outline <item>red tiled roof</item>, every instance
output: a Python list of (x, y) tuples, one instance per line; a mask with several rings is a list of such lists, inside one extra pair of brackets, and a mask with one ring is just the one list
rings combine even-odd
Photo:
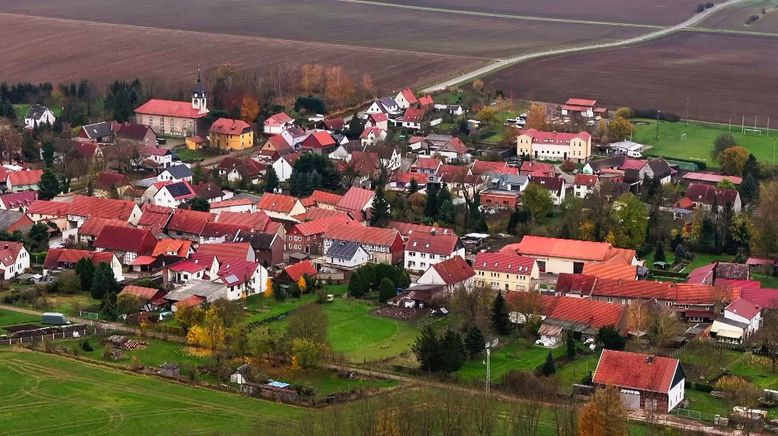
[(553, 144), (566, 145), (570, 143), (570, 141), (577, 138), (586, 141), (590, 139), (591, 135), (587, 132), (572, 133), (560, 132), (551, 132), (541, 131), (534, 129), (528, 129), (520, 133), (523, 135), (527, 135), (533, 138), (533, 142), (540, 143), (549, 143)]
[(265, 164), (258, 162), (250, 158), (236, 158), (228, 156), (221, 161), (217, 167), (220, 170), (226, 171), (228, 172), (234, 170), (244, 177), (255, 177), (261, 174), (265, 170), (266, 166)]
[(336, 206), (340, 209), (351, 211), (362, 211), (375, 195), (374, 191), (357, 187), (351, 187), (340, 200)]
[(401, 93), (408, 103), (412, 105), (417, 103), (418, 101), (412, 90), (409, 88), (405, 88), (399, 93)]
[(217, 274), (221, 281), (229, 286), (233, 286), (241, 284), (251, 280), (259, 265), (259, 263), (240, 259), (231, 259), (222, 264)]
[(91, 217), (112, 218), (127, 221), (130, 217), (136, 206), (134, 202), (127, 200), (121, 200), (91, 197), (76, 195), (70, 205), (68, 214), (83, 217)]
[(381, 135), (384, 131), (384, 129), (377, 127), (366, 127), (360, 135), (360, 138), (364, 139), (369, 138), (369, 137), (371, 133), (373, 134), (375, 138), (380, 139)]
[(48, 269), (55, 269), (59, 263), (68, 264), (74, 264), (83, 258), (87, 258), (91, 259), (92, 263), (96, 265), (100, 263), (111, 263), (113, 259), (114, 255), (112, 252), (96, 252), (85, 250), (58, 248), (50, 248), (44, 261), (43, 268)]
[(17, 171), (8, 173), (7, 182), (12, 186), (22, 186), (37, 185), (40, 181), (44, 170), (27, 170), (25, 171)]
[(316, 220), (335, 216), (339, 216), (343, 218), (351, 218), (347, 212), (339, 211), (340, 210), (325, 209), (317, 207), (308, 207), (305, 213), (296, 215), (292, 217), (302, 222), (307, 221), (312, 221)]
[(581, 174), (577, 174), (574, 179), (573, 185), (580, 186), (585, 186), (592, 187), (597, 185), (599, 180), (597, 176), (593, 175)]
[(313, 206), (321, 204), (325, 204), (335, 206), (339, 203), (342, 198), (342, 196), (338, 194), (322, 191), (317, 189), (313, 191), (311, 195), (301, 200), (301, 201), (305, 207)]
[(522, 174), (533, 173), (555, 174), (555, 169), (553, 165), (548, 163), (532, 161), (523, 161), (521, 167), (520, 171)]
[(18, 192), (0, 195), (0, 199), (2, 202), (6, 209), (17, 209), (21, 207), (27, 206), (31, 204), (36, 200), (37, 196), (37, 191), (31, 190)]
[(729, 305), (724, 309), (749, 320), (752, 320), (756, 315), (760, 313), (760, 308), (755, 304), (743, 298), (738, 298), (729, 304)]
[(435, 233), (439, 235), (455, 235), (454, 231), (450, 228), (430, 226), (398, 221), (390, 221), (387, 226), (387, 228), (398, 230), (403, 237), (407, 237), (414, 233)]
[(240, 199), (233, 199), (210, 203), (210, 210), (238, 206), (248, 206), (253, 204), (253, 201), (249, 198), (242, 198)]
[(368, 115), (368, 118), (372, 120), (372, 121), (376, 123), (386, 121), (388, 120), (388, 115), (382, 112), (378, 112), (380, 113), (372, 113)]
[(441, 148), (441, 150), (447, 150), (445, 151), (451, 150), (461, 155), (467, 153), (468, 149), (467, 147), (461, 139), (457, 137), (453, 137), (445, 144)]
[(323, 131), (316, 131), (318, 132), (311, 133), (301, 144), (302, 147), (307, 148), (317, 149), (324, 148), (335, 145), (336, 143), (334, 139), (329, 132)]
[(455, 256), (451, 258), (433, 265), (432, 267), (439, 275), (446, 285), (452, 285), (463, 282), (471, 277), (475, 276), (475, 272), (471, 266), (460, 256)]
[(192, 186), (198, 196), (209, 200), (221, 197), (225, 194), (220, 187), (214, 183), (205, 183), (201, 182), (201, 183)]
[(267, 231), (271, 224), (270, 217), (265, 212), (261, 211), (253, 212), (249, 213), (245, 212), (239, 212), (223, 211), (216, 218), (216, 222), (223, 224), (228, 224), (239, 225), (246, 229), (252, 229), (258, 231)]
[(187, 257), (192, 244), (192, 242), (187, 240), (173, 239), (164, 239), (158, 241), (151, 255), (155, 257), (158, 256), (168, 254), (174, 255), (182, 257)]
[(576, 274), (560, 273), (557, 279), (556, 287), (555, 288), (558, 293), (573, 293), (585, 295), (591, 295), (592, 291), (597, 280), (597, 277), (580, 274)]
[(99, 148), (98, 144), (91, 142), (73, 141), (73, 150), (81, 156), (88, 159), (92, 159)]
[(235, 120), (227, 118), (218, 118), (211, 126), (209, 132), (214, 133), (228, 135), (240, 135), (251, 131), (251, 126), (243, 120)]
[(171, 208), (148, 204), (144, 204), (142, 208), (142, 213), (138, 223), (138, 227), (147, 227), (156, 226), (161, 229), (164, 228), (171, 216), (176, 210)]
[(651, 356), (643, 354), (605, 349), (603, 350), (592, 380), (596, 384), (636, 390), (663, 393), (668, 393), (672, 387), (672, 383), (679, 366), (679, 360), (662, 356)]
[(16, 261), (20, 251), (24, 248), (22, 243), (18, 242), (6, 241), (0, 241), (0, 262), (2, 265), (7, 267), (13, 265)]
[(139, 151), (141, 155), (146, 156), (165, 156), (171, 153), (169, 149), (161, 147), (151, 146), (146, 147), (139, 147)]
[(431, 158), (419, 157), (413, 166), (418, 169), (437, 170), (442, 164), (441, 160), (436, 158)]
[(701, 182), (705, 183), (718, 184), (724, 180), (728, 180), (734, 184), (738, 185), (742, 183), (742, 177), (725, 175), (721, 174), (714, 173), (688, 172), (683, 177), (683, 179), (688, 181), (695, 182)]
[(224, 237), (227, 241), (232, 240), (237, 233), (241, 230), (250, 230), (250, 227), (240, 224), (212, 222), (207, 222), (199, 236), (206, 238), (219, 238)]
[(398, 120), (403, 122), (418, 123), (424, 118), (426, 112), (423, 109), (407, 108), (403, 116)]
[(150, 127), (145, 125), (139, 124), (129, 123), (125, 123), (120, 126), (116, 132), (117, 137), (137, 141), (143, 141), (145, 138), (149, 130), (154, 130)]
[(429, 106), (434, 104), (434, 102), (433, 97), (429, 95), (426, 95), (419, 98), (419, 104), (424, 107), (425, 106)]
[(717, 188), (715, 186), (699, 184), (690, 184), (687, 189), (686, 196), (693, 201), (702, 203), (708, 205), (712, 205), (714, 201), (714, 196), (718, 205), (722, 207), (728, 203), (734, 204), (738, 196), (738, 191), (733, 189)]
[(95, 217), (91, 217), (84, 222), (78, 230), (78, 235), (98, 236), (102, 231), (105, 226), (124, 227), (129, 227), (129, 223), (123, 220)]
[(550, 296), (542, 295), (547, 318), (565, 321), (585, 324), (594, 328), (601, 328), (607, 326), (613, 326), (618, 328), (626, 309), (622, 305), (593, 300), (562, 296)]
[(473, 265), (475, 270), (511, 273), (522, 273), (528, 275), (532, 272), (535, 262), (533, 258), (510, 253), (492, 252), (479, 252), (476, 257)]
[(519, 173), (519, 168), (508, 166), (506, 162), (496, 161), (490, 161), (474, 160), (471, 170), (473, 175), (495, 174), (518, 175)]
[(265, 120), (265, 124), (271, 124), (275, 123), (280, 124), (285, 124), (292, 123), (294, 120), (290, 116), (283, 112), (279, 112), (269, 117)]
[(183, 260), (170, 266), (170, 270), (174, 272), (181, 272), (194, 273), (206, 270), (210, 268), (211, 263), (202, 262), (202, 263), (189, 260)]
[(391, 182), (409, 184), (412, 180), (416, 180), (417, 184), (421, 185), (427, 182), (427, 175), (416, 172), (397, 172), (392, 175)]
[(560, 193), (563, 189), (565, 185), (563, 179), (555, 177), (537, 176), (532, 176), (529, 182), (541, 186), (552, 192)]
[(620, 170), (641, 170), (644, 166), (648, 164), (648, 160), (626, 158), (625, 160), (619, 167)]
[(118, 295), (133, 295), (142, 299), (147, 300), (152, 300), (159, 297), (157, 294), (163, 292), (155, 288), (144, 287), (135, 285), (126, 285)]
[(741, 296), (757, 305), (763, 309), (773, 309), (778, 308), (778, 289), (766, 288), (744, 288), (741, 292)]
[(288, 266), (283, 270), (288, 276), (292, 280), (296, 282), (305, 274), (311, 277), (316, 276), (318, 272), (316, 268), (310, 260), (305, 260), (298, 263)]
[(358, 223), (350, 218), (347, 214), (340, 214), (329, 217), (300, 223), (294, 226), (299, 233), (304, 236), (308, 236), (320, 234), (324, 234), (329, 229), (333, 226), (339, 226), (355, 224), (358, 225)]
[(191, 295), (175, 303), (177, 308), (186, 307), (193, 307), (198, 306), (208, 300), (204, 297), (196, 295)]
[(126, 176), (123, 174), (107, 171), (102, 171), (98, 176), (95, 182), (95, 188), (106, 191), (111, 189), (114, 187), (121, 187), (129, 185), (129, 182)]
[(441, 178), (449, 175), (456, 176), (462, 178), (469, 173), (469, 168), (465, 166), (454, 165), (448, 164), (444, 164), (439, 168), (438, 174)]
[(230, 259), (241, 259), (248, 260), (249, 253), (252, 249), (250, 243), (229, 243), (207, 244), (200, 244), (197, 249), (197, 254), (203, 254), (214, 255), (221, 262)]
[(749, 288), (754, 289), (761, 288), (761, 282), (757, 280), (733, 279), (716, 278), (713, 282), (714, 286), (723, 287), (736, 288), (740, 288), (741, 290)]
[(405, 245), (405, 250), (410, 251), (449, 256), (458, 248), (462, 246), (458, 236), (449, 234), (436, 234), (421, 232), (413, 232), (408, 238)]
[(109, 251), (134, 252), (140, 255), (150, 255), (156, 246), (157, 240), (151, 232), (145, 229), (120, 227), (107, 225), (102, 230), (95, 240), (94, 246)]
[(178, 209), (172, 216), (167, 225), (167, 229), (180, 232), (199, 235), (207, 222), (214, 221), (216, 215), (208, 212), (197, 211)]
[(567, 105), (578, 106), (594, 107), (597, 103), (597, 101), (595, 100), (586, 99), (574, 98), (569, 98), (566, 103)]
[(393, 229), (389, 229), (374, 227), (365, 227), (361, 226), (339, 226), (331, 227), (325, 234), (325, 238), (335, 240), (350, 241), (381, 246), (390, 246), (400, 237), (399, 232)]
[(611, 245), (608, 243), (544, 237), (527, 235), (523, 237), (516, 249), (519, 254), (531, 256), (542, 256), (573, 259), (601, 261), (605, 260)]
[(261, 197), (257, 207), (259, 209), (268, 211), (288, 214), (292, 211), (299, 200), (295, 197), (281, 194), (270, 193), (266, 193)]
[(585, 263), (583, 270), (583, 274), (599, 278), (612, 279), (633, 280), (637, 280), (637, 267), (629, 264), (592, 263)]
[[(712, 286), (700, 284), (667, 283), (643, 280), (639, 281), (631, 280), (627, 281), (614, 279), (598, 279), (592, 292), (592, 296), (638, 299), (654, 299), (674, 302), (678, 304), (713, 304), (717, 299), (718, 290)], [(740, 288), (731, 288), (723, 291), (728, 294), (726, 299), (732, 301), (740, 296)]]
[(694, 269), (688, 274), (687, 283), (694, 283), (701, 284), (706, 282), (710, 282), (709, 278), (713, 277), (713, 273), (716, 265), (715, 263), (711, 263)]
[(677, 208), (684, 209), (692, 209), (694, 206), (694, 202), (690, 199), (687, 197), (682, 197), (675, 203), (675, 207)]
[(194, 119), (198, 119), (203, 117), (207, 114), (201, 112), (197, 109), (193, 108), (191, 102), (185, 101), (176, 101), (157, 99), (152, 99), (135, 109), (135, 113), (154, 115)]

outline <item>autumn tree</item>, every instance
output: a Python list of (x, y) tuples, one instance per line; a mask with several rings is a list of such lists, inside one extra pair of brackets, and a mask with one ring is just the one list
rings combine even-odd
[(354, 95), (355, 90), (354, 83), (341, 66), (334, 66), (326, 69), (325, 74), (325, 96), (334, 106), (344, 106), (348, 104)]
[(752, 416), (751, 411), (759, 405), (759, 399), (761, 395), (761, 390), (746, 379), (738, 376), (730, 375), (725, 375), (718, 380), (715, 384), (715, 388), (723, 394), (724, 398), (731, 407), (742, 407), (746, 408), (745, 416), (734, 416), (734, 420), (743, 425), (744, 434), (748, 435), (756, 427)]
[(244, 95), (241, 100), (240, 111), (240, 115), (242, 120), (250, 124), (255, 123), (260, 112), (260, 107), (259, 102), (257, 97), (253, 95)]
[(301, 72), (300, 87), (303, 93), (307, 95), (321, 90), (323, 79), (323, 74), (324, 68), (318, 64), (304, 64), (301, 68)]
[(490, 323), (490, 308), (496, 292), (487, 286), (478, 285), (469, 291), (463, 287), (458, 287), (453, 293), (447, 306), (450, 310), (453, 319), (460, 327), (464, 328), (470, 325), (475, 324), (483, 331), (489, 327)]
[(187, 343), (194, 346), (208, 349), (213, 353), (224, 348), (226, 344), (227, 334), (223, 320), (215, 307), (212, 306), (205, 311), (205, 315), (203, 321), (199, 324), (191, 327), (187, 335)]
[(537, 103), (533, 103), (529, 111), (526, 123), (526, 128), (533, 129), (542, 130), (546, 128), (547, 123), (545, 106), (541, 104)]
[(736, 145), (736, 141), (733, 135), (729, 133), (723, 133), (718, 135), (714, 142), (714, 146), (713, 148), (712, 155), (714, 159), (718, 160), (722, 152), (728, 148), (732, 147)]
[(762, 353), (769, 357), (771, 362), (771, 370), (775, 373), (778, 369), (778, 313), (774, 310), (765, 311), (762, 321), (762, 325), (755, 335), (750, 336), (750, 342), (756, 346), (761, 348)]
[(580, 413), (578, 427), (578, 436), (626, 436), (629, 434), (627, 412), (622, 404), (620, 392), (617, 388), (610, 386), (605, 388), (601, 388), (596, 391), (594, 396), (585, 404)]
[(630, 138), (634, 134), (635, 128), (634, 124), (629, 121), (629, 119), (621, 117), (617, 117), (609, 123), (608, 128), (608, 139), (611, 141), (621, 141)]
[(363, 73), (360, 83), (361, 101), (364, 101), (374, 95), (376, 90), (376, 87), (370, 74), (366, 73)]
[(759, 192), (759, 207), (754, 210), (753, 215), (753, 233), (751, 246), (755, 248), (760, 255), (768, 257), (778, 253), (778, 220), (775, 218), (778, 217), (778, 181), (770, 181), (762, 183)]
[(499, 120), (496, 112), (494, 108), (490, 106), (487, 106), (482, 109), (476, 114), (476, 119), (484, 123), (489, 124), (497, 123)]
[(472, 82), (472, 87), (475, 91), (480, 92), (482, 92), (484, 88), (484, 81), (480, 79), (477, 79)]
[(523, 193), (521, 199), (522, 207), (528, 211), (534, 220), (538, 220), (548, 215), (552, 210), (553, 206), (553, 202), (550, 191), (546, 188), (536, 183), (530, 183)]
[(738, 176), (742, 174), (746, 163), (749, 157), (749, 153), (748, 150), (740, 146), (732, 146), (727, 148), (719, 154), (719, 162), (721, 169), (724, 174)]
[(621, 107), (616, 110), (615, 115), (616, 117), (628, 119), (632, 118), (634, 115), (634, 113), (632, 109), (628, 107)]
[(648, 226), (648, 212), (644, 204), (633, 194), (628, 193), (620, 196), (613, 208), (614, 219), (617, 224), (612, 230), (613, 238), (607, 242), (622, 248), (630, 248), (637, 249), (644, 243)]
[(289, 315), (287, 331), (290, 337), (309, 340), (321, 344), (327, 344), (327, 337), (326, 339), (328, 321), (327, 316), (319, 304), (307, 304), (296, 309)]

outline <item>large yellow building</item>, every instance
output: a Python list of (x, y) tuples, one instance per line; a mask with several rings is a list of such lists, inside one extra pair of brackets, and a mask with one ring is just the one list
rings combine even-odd
[(249, 124), (241, 120), (234, 120), (226, 118), (220, 118), (213, 123), (210, 129), (209, 136), (211, 146), (222, 149), (239, 150), (247, 149), (253, 147), (254, 143), (254, 134), (253, 130)]
[(551, 132), (540, 131), (535, 129), (529, 129), (522, 132), (516, 137), (517, 145), (517, 155), (522, 156), (528, 156), (534, 160), (540, 160), (563, 161), (570, 160), (574, 162), (583, 163), (587, 161), (591, 155), (591, 135), (587, 132), (573, 133)]

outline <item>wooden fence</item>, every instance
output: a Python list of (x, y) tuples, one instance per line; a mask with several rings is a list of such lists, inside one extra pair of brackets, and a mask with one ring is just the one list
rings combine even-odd
[(97, 330), (94, 326), (91, 330), (86, 326), (84, 325), (68, 331), (59, 331), (36, 335), (27, 335), (16, 337), (0, 338), (0, 345), (31, 344), (42, 342), (46, 340), (67, 339), (81, 337), (86, 337), (89, 333), (96, 334)]

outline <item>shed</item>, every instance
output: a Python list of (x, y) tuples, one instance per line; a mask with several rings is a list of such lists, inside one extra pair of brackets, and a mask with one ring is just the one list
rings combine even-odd
[(158, 373), (162, 376), (173, 378), (180, 378), (180, 373), (181, 365), (177, 364), (165, 363), (160, 366)]

